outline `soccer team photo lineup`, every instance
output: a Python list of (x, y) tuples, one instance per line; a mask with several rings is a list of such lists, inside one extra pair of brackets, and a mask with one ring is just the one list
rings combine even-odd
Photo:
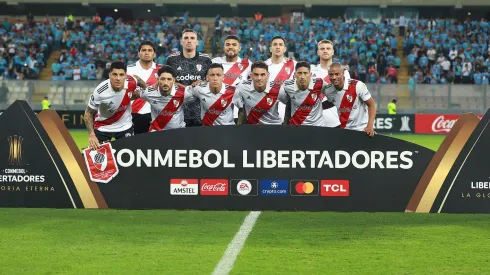
[(487, 232), (490, 228), (490, 176), (486, 162), (490, 139), (490, 6), (482, 0), (418, 4), (405, 0), (395, 4), (374, 0), (358, 5), (340, 5), (332, 0), (290, 1), (257, 4), (246, 0), (217, 2), (110, 3), (98, 0), (89, 3), (63, 2), (24, 1), (0, 4), (5, 17), (0, 25), (0, 217), (0, 249), (6, 252), (0, 261), (0, 274), (74, 273), (225, 274), (307, 274), (490, 273)]

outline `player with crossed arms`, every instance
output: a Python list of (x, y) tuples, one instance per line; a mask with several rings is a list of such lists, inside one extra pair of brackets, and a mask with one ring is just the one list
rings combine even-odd
[(221, 64), (213, 63), (207, 71), (206, 82), (201, 83), (195, 87), (189, 86), (185, 90), (191, 94), (190, 102), (199, 98), (201, 109), (201, 117), (203, 126), (224, 125), (235, 125), (233, 115), (232, 103), (237, 101), (237, 95), (235, 86), (226, 85), (224, 82), (224, 69)]
[[(224, 57), (217, 57), (212, 59), (212, 63), (222, 64), (224, 69), (224, 83), (227, 85), (235, 86), (242, 81), (246, 80), (249, 78), (251, 67), (251, 62), (246, 59), (242, 59), (237, 55), (240, 53), (241, 49), (240, 41), (238, 37), (233, 35), (230, 35), (225, 38), (223, 47), (224, 51)], [(234, 118), (238, 118), (238, 108), (234, 108)]]
[(148, 102), (151, 107), (151, 112), (152, 120), (149, 129), (150, 132), (181, 128), (185, 128), (186, 124), (184, 118), (183, 105), (191, 100), (192, 96), (191, 92), (186, 92), (186, 86), (176, 84), (176, 71), (170, 66), (166, 65), (159, 68), (157, 75), (159, 76), (157, 84), (148, 87), (137, 94), (137, 96)]
[(269, 76), (268, 67), (264, 62), (258, 61), (252, 64), (251, 80), (246, 80), (237, 85), (237, 90), (238, 96), (236, 99), (235, 105), (239, 108), (238, 120), (238, 124), (254, 124), (281, 125), (283, 122), (283, 118), (279, 116), (278, 108), (279, 102), (278, 98), (281, 86), (273, 81), (269, 81)]
[(95, 89), (89, 100), (84, 116), (85, 124), (89, 133), (89, 147), (95, 150), (100, 146), (100, 142), (111, 141), (112, 138), (118, 139), (134, 135), (131, 111), (131, 101), (137, 86), (145, 89), (148, 85), (140, 78), (136, 76), (130, 76), (126, 74), (126, 67), (124, 63), (120, 62), (115, 62), (111, 64), (109, 71), (109, 79), (102, 82)]
[(340, 120), (341, 124), (341, 128), (365, 132), (371, 137), (375, 136), (374, 126), (374, 122), (376, 111), (376, 105), (365, 84), (360, 81), (352, 79), (345, 79), (344, 70), (340, 63), (333, 63), (329, 70), (329, 77), (332, 83), (325, 88), (325, 93), (328, 101), (329, 101), (336, 105), (339, 111)]

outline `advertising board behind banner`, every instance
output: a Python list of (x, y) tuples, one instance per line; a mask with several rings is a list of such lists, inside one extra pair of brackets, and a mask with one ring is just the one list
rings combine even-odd
[[(415, 114), (415, 134), (448, 134), (449, 132), (455, 124), (458, 119), (460, 118), (461, 114)], [(482, 115), (476, 115), (481, 119)]]
[(384, 114), (377, 114), (374, 123), (374, 129), (379, 133), (414, 133), (415, 121), (415, 116), (410, 114), (398, 114), (394, 115)]
[[(84, 117), (84, 111), (80, 110), (55, 110), (59, 117), (62, 121), (67, 129), (86, 129), (84, 122), (83, 115)], [(42, 111), (36, 110), (35, 113), (39, 113)], [(5, 111), (0, 111), (0, 116), (3, 112)]]

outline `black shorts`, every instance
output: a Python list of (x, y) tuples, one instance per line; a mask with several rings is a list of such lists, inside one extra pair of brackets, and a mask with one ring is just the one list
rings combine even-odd
[(102, 132), (98, 130), (96, 130), (94, 131), (96, 136), (100, 143), (113, 140), (112, 139), (112, 138), (117, 139), (115, 140), (119, 139), (132, 136), (134, 135), (134, 131), (133, 127), (130, 128), (124, 131), (118, 132)]
[(150, 113), (146, 114), (141, 114), (133, 113), (132, 116), (132, 120), (134, 128), (134, 134), (136, 135), (148, 132), (150, 127), (151, 119), (151, 115)]

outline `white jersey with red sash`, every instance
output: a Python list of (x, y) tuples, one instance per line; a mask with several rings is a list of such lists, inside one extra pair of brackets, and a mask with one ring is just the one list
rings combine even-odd
[(151, 107), (151, 112), (152, 120), (149, 131), (158, 131), (181, 128), (185, 128), (184, 114), (182, 106), (193, 96), (189, 93), (185, 93), (185, 87), (183, 86), (174, 85), (169, 95), (167, 96), (161, 94), (158, 86), (150, 86), (141, 92), (140, 97), (149, 103)]
[(235, 105), (239, 108), (244, 108), (245, 110), (247, 124), (281, 125), (283, 121), (283, 118), (279, 116), (278, 107), (280, 101), (278, 100), (281, 86), (273, 81), (269, 82), (265, 90), (261, 92), (257, 92), (254, 87), (254, 84), (252, 80), (246, 80), (237, 85), (237, 90), (238, 96), (236, 99)]
[[(331, 108), (323, 110), (323, 114), (325, 118), (327, 128), (328, 127), (336, 127), (340, 125), (340, 123), (338, 111), (337, 107), (331, 107)], [(315, 66), (312, 66), (311, 70), (313, 79), (320, 78), (321, 78), (329, 84), (331, 83), (330, 79), (328, 75), (328, 70), (322, 68), (320, 64), (319, 64)], [(346, 80), (350, 79), (350, 75), (348, 70), (344, 67), (344, 77)], [(327, 100), (324, 94), (322, 94), (322, 102), (326, 101)]]
[(112, 89), (111, 84), (109, 79), (104, 81), (97, 86), (94, 91), (89, 100), (88, 105), (91, 109), (97, 110), (97, 113), (94, 119), (94, 128), (102, 132), (122, 132), (132, 127), (131, 104), (131, 97), (136, 88), (136, 81), (132, 76), (128, 76), (124, 83), (124, 88), (120, 91), (116, 92)]
[(344, 86), (342, 90), (338, 91), (331, 83), (325, 89), (326, 96), (328, 100), (336, 105), (339, 110), (340, 121), (341, 123), (341, 128), (363, 131), (368, 122), (368, 108), (365, 102), (371, 98), (371, 95), (363, 82), (354, 79), (350, 79), (344, 82)]
[[(212, 63), (217, 63), (222, 65), (224, 69), (224, 83), (228, 85), (235, 86), (242, 81), (248, 80), (250, 75), (251, 69), (251, 63), (248, 59), (244, 59), (238, 58), (237, 62), (227, 62), (225, 57), (217, 57), (212, 59)], [(238, 108), (234, 108), (234, 118), (238, 118)]]
[[(145, 69), (141, 67), (140, 60), (134, 64), (128, 65), (127, 68), (127, 75), (135, 75), (139, 77), (149, 85), (155, 84), (158, 80), (158, 75), (157, 73), (159, 68), (162, 66), (153, 62), (152, 61), (152, 65), (150, 69)], [(141, 114), (147, 114), (151, 112), (150, 105), (141, 98), (133, 101), (132, 104), (132, 113)]]
[(205, 82), (198, 86), (194, 87), (188, 86), (186, 91), (190, 92), (192, 95), (191, 101), (195, 99), (199, 99), (201, 107), (201, 118), (203, 126), (224, 125), (234, 125), (233, 112), (233, 107), (232, 102), (236, 101), (237, 94), (235, 91), (236, 87), (223, 84), (221, 90), (216, 94), (212, 93), (209, 87), (209, 83)]
[(291, 117), (288, 124), (295, 125), (305, 125), (325, 127), (325, 120), (322, 113), (321, 96), (327, 83), (321, 78), (311, 79), (308, 89), (304, 90), (299, 89), (295, 80), (286, 81), (281, 89), (287, 94), (287, 97), (280, 93), (279, 99), (285, 104), (289, 99), (291, 102)]
[[(282, 62), (277, 64), (273, 64), (271, 59), (267, 59), (265, 62), (268, 66), (269, 76), (269, 80), (272, 80), (281, 85), (287, 80), (293, 79), (294, 75), (295, 67), (297, 62), (294, 60), (283, 58)], [(279, 115), (283, 120), (285, 112), (286, 105), (280, 102), (278, 110), (279, 110)]]
[(224, 81), (223, 81), (226, 85), (235, 86), (242, 81), (247, 80), (250, 74), (251, 63), (248, 59), (244, 59), (238, 58), (237, 62), (227, 62), (225, 57), (217, 57), (212, 59), (212, 63), (216, 63), (222, 65), (224, 69)]

